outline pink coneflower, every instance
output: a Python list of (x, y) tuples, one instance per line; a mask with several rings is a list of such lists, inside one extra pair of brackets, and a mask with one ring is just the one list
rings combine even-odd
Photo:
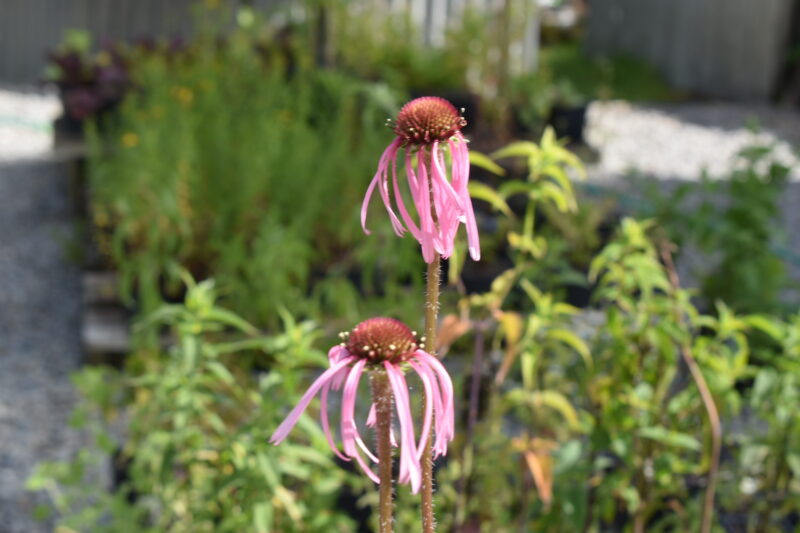
[[(434, 259), (434, 251), (447, 258), (452, 254), (455, 235), (460, 222), (466, 225), (470, 256), (476, 261), (480, 259), (479, 238), (471, 201), (467, 188), (469, 177), (469, 158), (466, 140), (459, 130), (466, 125), (466, 121), (451, 103), (439, 97), (422, 97), (407, 103), (401, 110), (394, 125), (395, 138), (382, 155), (375, 175), (367, 191), (362, 205), (361, 220), (363, 229), (367, 234), (366, 218), (369, 201), (376, 185), (387, 210), (394, 230), (399, 237), (408, 230), (420, 244), (424, 260), (430, 264)], [(404, 163), (410, 195), (416, 208), (418, 224), (410, 214), (403, 199), (397, 176), (397, 156), (402, 150), (404, 154)], [(448, 180), (445, 151), (450, 153), (450, 180)], [(391, 195), (403, 221), (397, 217), (392, 206)], [(391, 166), (392, 186), (390, 192), (389, 177)]]
[[(399, 483), (410, 483), (413, 494), (419, 490), (421, 482), (420, 460), (432, 425), (436, 436), (433, 445), (434, 456), (447, 454), (447, 444), (454, 436), (453, 386), (446, 369), (435, 357), (423, 350), (424, 344), (416, 340), (416, 334), (401, 322), (390, 318), (372, 318), (357, 325), (351, 332), (341, 334), (344, 342), (329, 351), (330, 368), (314, 381), (297, 405), (271, 436), (270, 442), (277, 445), (285, 439), (313, 398), (319, 393), (321, 398), (320, 421), (331, 448), (343, 461), (354, 458), (369, 477), (378, 484), (379, 479), (362, 455), (377, 464), (379, 460), (362, 439), (354, 417), (357, 391), (363, 372), (385, 373), (390, 383), (399, 425), (399, 444), (392, 430), (392, 444), (400, 447)], [(420, 377), (425, 393), (424, 416), (420, 438), (416, 441), (409, 391), (404, 374), (410, 368)], [(336, 445), (330, 427), (327, 410), (329, 391), (343, 389), (341, 408), (341, 434), (343, 451)], [(367, 427), (375, 425), (375, 405), (373, 402), (366, 423)]]

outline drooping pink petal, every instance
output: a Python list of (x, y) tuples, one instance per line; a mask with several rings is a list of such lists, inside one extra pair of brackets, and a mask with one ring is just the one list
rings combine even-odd
[[(327, 410), (327, 397), (333, 381), (336, 377), (334, 377), (324, 385), (321, 392), (320, 421), (329, 446), (339, 458), (345, 461), (349, 461), (350, 459), (340, 452), (338, 447), (335, 443), (330, 427)], [(339, 375), (345, 376), (347, 369), (343, 368), (336, 374), (337, 378)]]
[(389, 196), (389, 179), (388, 177), (390, 164), (394, 164), (401, 144), (396, 138), (390, 146), (393, 147), (388, 156), (386, 162), (379, 168), (383, 169), (378, 187), (381, 197), (390, 219), (393, 229), (398, 236), (402, 237), (405, 232), (405, 229), (394, 212)]
[(384, 366), (390, 381), (395, 399), (395, 403), (401, 430), (400, 452), (400, 469), (398, 481), (403, 482), (410, 481), (412, 493), (417, 494), (421, 485), (421, 468), (416, 454), (413, 424), (407, 387), (402, 372), (386, 360)]
[(358, 385), (366, 363), (365, 359), (359, 359), (353, 366), (348, 374), (344, 385), (342, 398), (341, 429), (344, 451), (348, 456), (355, 456), (355, 441), (357, 430), (354, 418), (355, 402)]
[[(332, 450), (342, 459), (346, 461), (351, 460), (339, 453), (339, 449), (333, 441), (333, 437), (328, 422), (328, 413), (327, 409), (328, 401), (328, 390), (333, 383), (339, 378), (343, 379), (347, 377), (347, 368), (343, 368), (322, 388), (321, 401), (320, 421), (322, 425), (322, 429)], [(353, 424), (354, 436), (356, 443), (373, 462), (377, 463), (378, 459), (369, 449), (359, 433), (354, 420)]]
[(434, 397), (434, 393), (430, 377), (422, 368), (420, 364), (412, 360), (408, 360), (409, 364), (419, 376), (422, 382), (425, 393), (425, 404), (423, 424), (419, 442), (417, 449), (417, 456), (420, 461), (431, 431), (431, 424), (433, 412)]
[(370, 199), (374, 189), (376, 187), (380, 180), (381, 173), (383, 169), (379, 167), (378, 171), (368, 187), (366, 194), (362, 203), (361, 212), (361, 221), (362, 229), (367, 235), (371, 234), (371, 231), (367, 229), (366, 224), (367, 213)]
[(362, 458), (356, 446), (356, 441), (360, 440), (354, 418), (355, 400), (359, 382), (367, 361), (361, 358), (353, 366), (348, 375), (344, 385), (342, 403), (342, 414), (341, 427), (343, 446), (346, 455), (355, 458), (362, 469), (374, 482), (379, 483), (379, 479)]
[(366, 220), (369, 203), (372, 193), (377, 185), (381, 196), (388, 212), (394, 229), (399, 235), (402, 235), (402, 229), (398, 233), (398, 228), (402, 228), (401, 224), (392, 210), (388, 200), (388, 189), (385, 183), (388, 170), (389, 161), (396, 159), (399, 148), (402, 144), (401, 140), (396, 138), (387, 148), (382, 155), (380, 159), (377, 171), (365, 194), (361, 209), (361, 223), (363, 231), (367, 234), (371, 233), (366, 226)]
[[(340, 345), (336, 345), (330, 349), (328, 353), (329, 363), (332, 366), (347, 357), (352, 356), (346, 349)], [(339, 372), (331, 379), (331, 386), (332, 390), (336, 391), (340, 390), (345, 378), (346, 378), (347, 372)]]
[[(416, 174), (414, 170), (412, 155), (411, 149), (406, 148), (405, 153), (405, 166), (410, 188), (413, 195), (418, 187), (418, 183)], [(413, 197), (415, 204), (417, 203), (417, 198)]]
[(431, 180), (431, 194), (433, 201), (433, 207), (436, 214), (436, 220), (434, 223), (434, 236), (433, 234), (434, 247), (437, 253), (445, 256), (446, 245), (442, 238), (442, 224), (447, 218), (445, 212), (443, 193), (441, 191), (441, 185), (434, 180)]
[[(469, 160), (469, 155), (465, 140), (459, 132), (455, 137), (457, 142), (450, 141), (451, 151), (454, 160), (453, 175), (453, 180), (454, 186), (461, 196), (463, 201), (466, 227), (470, 255), (474, 261), (480, 261), (480, 252), (479, 235), (475, 218), (471, 199), (468, 190), (469, 173), (470, 169)], [(457, 165), (454, 163), (458, 161)]]
[(418, 369), (429, 377), (431, 387), (434, 406), (435, 434), (435, 439), (433, 443), (433, 457), (437, 457), (446, 454), (448, 442), (453, 439), (448, 427), (449, 418), (443, 400), (435, 371), (426, 363), (417, 360)]
[(466, 211), (466, 226), (470, 256), (475, 261), (479, 261), (481, 256), (480, 251), (479, 236), (476, 222), (472, 206), (468, 204)]
[(349, 357), (338, 362), (338, 363), (327, 370), (319, 377), (312, 384), (295, 407), (274, 432), (270, 438), (270, 442), (276, 445), (283, 441), (294, 426), (312, 399), (319, 391), (324, 386), (335, 376), (337, 372), (357, 359), (354, 357)]
[(454, 408), (453, 387), (451, 379), (445, 368), (437, 358), (421, 350), (417, 350), (413, 355), (422, 363), (427, 365), (435, 372), (438, 379), (442, 395), (442, 401), (444, 405), (444, 423), (442, 428), (445, 438), (451, 441), (454, 434)]
[(459, 134), (447, 142), (450, 148), (453, 169), (451, 175), (451, 183), (456, 191), (460, 191), (467, 186), (469, 175), (469, 154), (466, 139)]
[(358, 446), (370, 460), (377, 464), (379, 460), (377, 456), (371, 452), (358, 433), (356, 427), (356, 433), (355, 440)]
[(376, 410), (376, 405), (372, 402), (365, 424), (368, 427), (374, 427), (376, 423), (377, 419)]
[(332, 366), (350, 355), (346, 348), (339, 344), (335, 345), (329, 350), (328, 355), (330, 366)]
[(441, 184), (443, 190), (450, 198), (458, 206), (459, 210), (463, 210), (462, 200), (454, 189), (451, 183), (447, 180), (447, 176), (442, 159), (443, 155), (439, 150), (438, 142), (434, 142), (433, 144), (431, 156), (432, 164), (432, 180)]
[(406, 414), (408, 432), (404, 440), (407, 444), (406, 451), (406, 459), (407, 477), (406, 481), (412, 485), (412, 492), (416, 481), (418, 475), (421, 483), (421, 466), (416, 451), (416, 443), (414, 431), (413, 417), (408, 387), (403, 373), (399, 368), (395, 368), (395, 379), (402, 396), (404, 411)]
[[(365, 423), (367, 427), (374, 427), (376, 423), (376, 407), (374, 403), (372, 403), (370, 408), (367, 419), (366, 423)], [(390, 441), (393, 448), (398, 446), (395, 436), (394, 430), (392, 427), (390, 430)]]
[(432, 263), (434, 256), (434, 244), (435, 224), (432, 217), (430, 201), (430, 189), (422, 149), (418, 153), (418, 193), (419, 201), (417, 207), (420, 218), (421, 239), (420, 243), (422, 248), (423, 258), (426, 263)]
[(392, 168), (393, 188), (396, 202), (402, 218), (406, 226), (415, 239), (419, 241), (420, 239), (420, 231), (414, 221), (409, 214), (406, 208), (401, 191), (398, 185), (396, 160), (394, 160)]

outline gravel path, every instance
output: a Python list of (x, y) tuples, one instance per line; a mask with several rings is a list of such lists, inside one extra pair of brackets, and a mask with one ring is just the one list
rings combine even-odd
[[(780, 202), (782, 215), (776, 226), (774, 248), (788, 258), (789, 274), (794, 280), (800, 280), (800, 225), (800, 160), (796, 150), (800, 145), (800, 114), (799, 110), (773, 108), (764, 106), (707, 102), (660, 105), (636, 105), (625, 102), (593, 102), (588, 111), (585, 135), (587, 142), (599, 155), (599, 161), (588, 166), (589, 184), (610, 188), (622, 194), (623, 209), (635, 212), (646, 180), (656, 180), (665, 192), (679, 184), (698, 180), (705, 169), (713, 179), (728, 176), (738, 151), (755, 143), (774, 145), (773, 157), (792, 169), (789, 182)], [(682, 279), (689, 284), (695, 284), (693, 273), (703, 271), (708, 259), (688, 249), (679, 263)], [(622, 179), (630, 174), (638, 178), (634, 181)], [(751, 130), (750, 125), (758, 125), (758, 134)], [(795, 300), (800, 296), (786, 294), (789, 299)]]
[[(792, 147), (800, 147), (800, 112), (769, 107), (719, 103), (687, 103), (651, 106), (636, 105), (620, 101), (594, 103), (589, 107), (585, 135), (588, 143), (600, 153), (600, 162), (590, 167), (592, 181), (613, 181), (630, 172), (661, 180), (697, 181), (704, 169), (712, 176), (725, 175), (736, 153), (754, 142), (776, 144), (775, 155), (782, 163), (795, 167), (794, 178), (800, 181), (800, 165)], [(755, 134), (748, 125), (757, 125), (761, 132)]]
[(68, 459), (80, 445), (80, 435), (67, 428), (67, 421), (76, 397), (68, 377), (81, 364), (80, 327), (81, 292), (78, 266), (64, 256), (73, 228), (65, 164), (51, 161), (28, 161), (13, 163), (0, 163), (0, 533), (31, 533), (50, 531), (49, 526), (31, 520), (31, 512), (35, 505), (47, 499), (24, 491), (25, 481), (40, 460)]

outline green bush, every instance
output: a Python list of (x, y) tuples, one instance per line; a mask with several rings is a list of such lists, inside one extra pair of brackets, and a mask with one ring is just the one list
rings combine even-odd
[[(311, 346), (320, 333), (311, 322), (298, 323), (284, 313), (284, 332), (269, 337), (261, 336), (251, 325), (216, 304), (216, 292), (212, 282), (194, 283), (190, 278), (185, 304), (164, 304), (138, 326), (170, 333), (175, 343), (168, 352), (141, 352), (126, 374), (91, 367), (75, 375), (75, 382), (87, 399), (73, 417), (76, 425), (93, 429), (98, 450), (83, 450), (74, 462), (42, 464), (29, 482), (29, 489), (48, 489), (59, 513), (57, 523), (71, 531), (234, 532), (243, 531), (352, 532), (353, 520), (337, 508), (344, 486), (358, 491), (364, 482), (335, 465), (322, 430), (305, 415), (299, 423), (310, 440), (303, 443), (298, 437), (276, 448), (267, 441), (289, 405), (300, 397), (304, 367), (326, 365), (328, 357)], [(122, 450), (115, 461), (125, 463), (127, 480), (112, 494), (106, 493), (97, 472), (120, 445)], [(101, 421), (120, 412), (126, 425), (122, 442), (117, 442)], [(258, 366), (280, 368), (280, 372), (258, 373), (239, 359), (249, 353)]]
[[(760, 532), (776, 530), (800, 510), (800, 436), (796, 405), (800, 375), (800, 318), (736, 314), (721, 302), (710, 315), (699, 311), (677, 279), (663, 231), (653, 223), (624, 219), (613, 238), (591, 261), (589, 276), (595, 287), (593, 309), (580, 310), (560, 300), (551, 269), (563, 268), (565, 248), (536, 224), (537, 214), (570, 213), (578, 208), (568, 172), (580, 172), (581, 165), (548, 131), (539, 143), (513, 143), (488, 157), (473, 153), (473, 163), (502, 174), (495, 160), (509, 158), (522, 163), (524, 179), (506, 178), (497, 189), (474, 182), (471, 193), (498, 212), (498, 238), (486, 242), (486, 252), (499, 254), (505, 242), (512, 265), (499, 273), (488, 291), (468, 294), (458, 288), (464, 250), (449, 263), (454, 290), (445, 291), (443, 300), (460, 311), (443, 317), (441, 333), (458, 400), (456, 439), (437, 470), (437, 515), (441, 528), (499, 533), (518, 531), (610, 531), (632, 527), (639, 531), (698, 531), (705, 512), (714, 511), (714, 525), (735, 518)], [(355, 531), (356, 524), (339, 505), (346, 494), (363, 506), (376, 503), (376, 494), (362, 475), (354, 476), (336, 466), (318, 426), (305, 416), (299, 433), (276, 448), (266, 444), (269, 435), (296, 400), (311, 372), (328, 364), (315, 346), (325, 332), (280, 310), (283, 332), (266, 338), (238, 316), (218, 305), (213, 282), (196, 283), (180, 270), (174, 274), (188, 286), (184, 304), (162, 304), (141, 321), (137, 333), (161, 339), (171, 348), (139, 350), (121, 374), (89, 368), (75, 377), (87, 400), (74, 419), (95, 429), (97, 445), (108, 454), (123, 444), (120, 457), (129, 462), (129, 479), (113, 494), (92, 482), (92, 465), (110, 456), (83, 450), (73, 462), (43, 465), (28, 485), (49, 491), (63, 526), (88, 531)], [(416, 531), (419, 518), (416, 499), (404, 487), (397, 491), (397, 530)], [(108, 417), (125, 412), (126, 437), (120, 444), (96, 422), (99, 414)], [(703, 504), (711, 473), (717, 484), (712, 508)], [(721, 441), (711, 429), (718, 416), (722, 423)], [(276, 388), (290, 393), (275, 401)]]
[[(102, 250), (111, 255), (121, 274), (126, 295), (134, 297), (144, 312), (152, 311), (166, 294), (179, 290), (178, 266), (200, 277), (214, 276), (227, 293), (236, 311), (259, 323), (276, 324), (278, 307), (308, 316), (327, 308), (336, 311), (359, 301), (359, 289), (374, 294), (381, 288), (378, 281), (406, 278), (416, 267), (409, 243), (396, 243), (391, 259), (382, 250), (390, 230), (383, 220), (372, 222), (376, 235), (365, 240), (358, 223), (359, 205), (380, 156), (392, 135), (382, 122), (396, 110), (394, 95), (384, 86), (364, 83), (334, 72), (304, 68), (300, 59), (291, 71), (283, 55), (256, 52), (254, 38), (239, 32), (221, 46), (214, 40), (202, 40), (178, 60), (158, 56), (143, 58), (135, 71), (139, 90), (128, 97), (113, 120), (89, 129), (89, 161), (94, 219)], [(361, 276), (360, 288), (347, 281), (347, 276)]]
[(648, 214), (655, 217), (675, 242), (682, 246), (692, 246), (705, 254), (706, 263), (696, 271), (705, 305), (712, 306), (715, 301), (722, 301), (739, 312), (773, 312), (783, 314), (791, 311), (785, 298), (786, 290), (797, 284), (788, 277), (786, 260), (792, 253), (779, 254), (782, 237), (779, 201), (787, 183), (790, 169), (774, 156), (774, 146), (754, 144), (741, 150), (732, 165), (730, 174), (720, 179), (714, 179), (704, 173), (700, 185), (688, 183), (680, 185), (672, 194), (664, 195), (657, 186), (649, 195), (652, 205)]

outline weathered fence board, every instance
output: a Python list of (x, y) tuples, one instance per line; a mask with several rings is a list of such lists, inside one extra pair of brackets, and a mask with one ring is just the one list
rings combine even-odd
[(587, 50), (592, 53), (625, 53), (644, 58), (662, 71), (670, 82), (681, 89), (711, 96), (753, 100), (767, 100), (773, 93), (784, 61), (790, 29), (793, 0), (592, 0), (587, 29)]
[[(189, 35), (192, 28), (192, 8), (199, 0), (0, 0), (0, 82), (31, 83), (41, 78), (47, 53), (62, 41), (65, 29), (87, 29), (97, 43), (153, 36)], [(422, 29), (424, 41), (427, 45), (438, 46), (444, 43), (447, 30), (460, 24), (462, 14), (466, 6), (495, 12), (508, 2), (515, 2), (526, 18), (524, 37), (509, 43), (509, 66), (514, 71), (527, 71), (535, 68), (538, 48), (538, 21), (536, 15), (536, 0), (357, 0), (361, 2), (371, 2), (388, 13), (407, 12), (415, 23)], [(260, 11), (268, 12), (287, 5), (291, 7), (291, 16), (303, 16), (303, 2), (288, 0), (235, 0), (248, 4)]]
[(39, 79), (42, 75), (47, 53), (62, 41), (65, 29), (87, 29), (98, 43), (114, 40), (130, 40), (153, 35), (167, 35), (186, 34), (191, 30), (190, 8), (197, 0), (0, 0), (0, 81), (30, 83)]

